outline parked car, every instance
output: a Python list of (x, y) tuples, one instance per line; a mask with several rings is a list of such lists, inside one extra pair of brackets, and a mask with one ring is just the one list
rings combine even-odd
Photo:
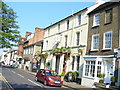
[(56, 72), (52, 70), (40, 69), (37, 73), (35, 79), (36, 77), (36, 81), (40, 81), (44, 83), (44, 85), (51, 85), (58, 86), (62, 86), (63, 82), (61, 79), (61, 78)]

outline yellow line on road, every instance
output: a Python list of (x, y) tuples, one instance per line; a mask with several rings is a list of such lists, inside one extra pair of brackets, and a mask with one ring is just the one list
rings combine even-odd
[(0, 72), (0, 77), (1, 75), (2, 79), (8, 86), (11, 90), (14, 90), (12, 87), (5, 78)]

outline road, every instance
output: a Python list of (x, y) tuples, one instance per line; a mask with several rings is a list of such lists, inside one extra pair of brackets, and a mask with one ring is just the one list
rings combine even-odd
[[(36, 82), (35, 80), (35, 76), (29, 73), (23, 71), (19, 69), (15, 69), (8, 66), (1, 66), (0, 69), (1, 72), (0, 73), (3, 78), (5, 78), (5, 82), (6, 80), (7, 84), (10, 84), (7, 86), (9, 86), (13, 89), (11, 90), (18, 89), (26, 89), (24, 90), (29, 89), (33, 89), (31, 90), (36, 89), (34, 90), (39, 89), (46, 89), (44, 90), (49, 89), (56, 88), (57, 90), (60, 89), (60, 90), (63, 89), (68, 89), (63, 87), (48, 86), (44, 86), (44, 84), (40, 82)], [(2, 82), (2, 88), (6, 88), (5, 87), (7, 88), (4, 82), (2, 80), (3, 84)]]

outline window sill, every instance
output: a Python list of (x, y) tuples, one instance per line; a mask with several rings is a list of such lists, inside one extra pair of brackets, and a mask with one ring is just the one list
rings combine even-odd
[(92, 49), (89, 51), (94, 52), (100, 51), (97, 49)]
[(106, 23), (103, 25), (107, 25), (112, 23), (110, 22)]
[(96, 28), (100, 26), (101, 25), (96, 25), (92, 26), (92, 28)]
[(107, 48), (109, 49), (105, 48), (107, 49), (102, 49), (102, 51), (109, 51), (113, 49), (111, 48)]
[(83, 76), (84, 78), (93, 79), (94, 81), (95, 77), (86, 76)]

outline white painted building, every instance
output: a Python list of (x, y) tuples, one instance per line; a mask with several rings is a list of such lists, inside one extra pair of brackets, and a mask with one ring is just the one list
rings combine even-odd
[(5, 64), (6, 65), (12, 65), (14, 63), (12, 62), (17, 62), (17, 50), (13, 49), (14, 50), (4, 50), (2, 55), (1, 62), (3, 61)]
[[(45, 28), (45, 33), (43, 47), (43, 53), (48, 52), (49, 54), (48, 59), (47, 57), (46, 62), (50, 62), (51, 64), (49, 68), (50, 69), (54, 70), (59, 74), (61, 74), (64, 70), (66, 74), (69, 71), (77, 71), (79, 74), (79, 78), (83, 77), (82, 76), (83, 66), (83, 61), (84, 63), (83, 57), (85, 56), (86, 52), (87, 41), (88, 27), (88, 18), (87, 14), (95, 8), (102, 4), (103, 2), (99, 3), (98, 3), (88, 8), (86, 8), (78, 12), (63, 19), (62, 20), (55, 23)], [(64, 47), (70, 49), (71, 49), (72, 54), (71, 52), (70, 57), (68, 57), (66, 58), (65, 54), (56, 55), (52, 53), (52, 49), (53, 50), (57, 47), (59, 48)], [(41, 69), (45, 67), (45, 60), (41, 60)], [(78, 49), (81, 49), (82, 51), (82, 53), (80, 53), (79, 54)]]
[[(49, 55), (47, 59), (46, 58), (46, 62), (51, 62), (51, 67), (52, 69), (57, 71), (59, 75), (60, 73), (61, 75), (63, 68), (67, 69), (65, 71), (65, 73), (69, 71), (76, 71), (82, 74), (82, 68), (83, 60), (82, 58), (84, 54), (85, 56), (87, 41), (87, 29), (88, 31), (87, 22), (88, 18), (86, 13), (87, 9), (88, 8), (86, 8), (82, 10), (56, 23), (44, 29), (46, 30), (45, 33), (44, 39), (43, 52), (49, 52)], [(64, 47), (71, 49), (72, 53), (71, 52), (70, 57), (65, 58), (65, 56), (64, 54), (60, 55), (55, 55), (51, 54), (52, 50), (57, 47), (59, 48)], [(78, 48), (84, 49), (83, 50), (83, 54), (78, 53)], [(66, 62), (66, 63), (64, 66), (63, 63)], [(41, 67), (42, 69), (43, 67), (44, 63)], [(42, 59), (41, 63), (43, 61)], [(82, 76), (81, 74), (80, 76)]]

